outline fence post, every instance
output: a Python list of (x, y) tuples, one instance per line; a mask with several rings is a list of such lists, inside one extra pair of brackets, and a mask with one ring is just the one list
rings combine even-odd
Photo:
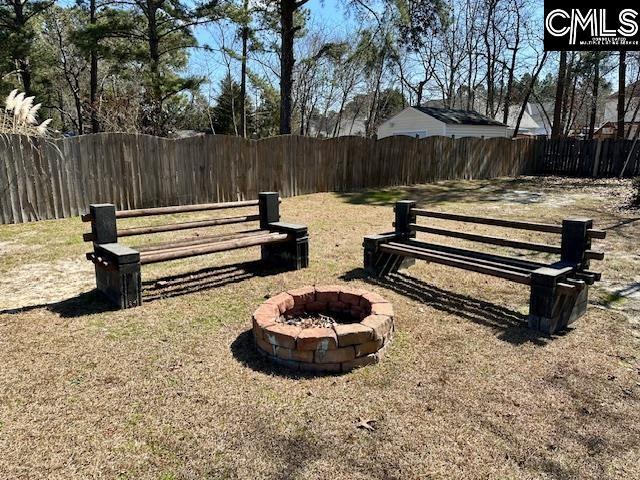
[(598, 139), (597, 142), (596, 148), (593, 165), (593, 169), (592, 176), (593, 178), (597, 178), (599, 169), (601, 150), (602, 150), (602, 140)]

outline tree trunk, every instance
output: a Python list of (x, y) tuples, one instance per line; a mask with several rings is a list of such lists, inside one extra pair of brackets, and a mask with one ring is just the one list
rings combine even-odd
[[(98, 118), (97, 105), (98, 83), (98, 55), (95, 46), (95, 42), (94, 40), (90, 53), (90, 117), (92, 133), (96, 133), (100, 131), (100, 127)], [(94, 26), (97, 22), (97, 9), (96, 0), (90, 0), (90, 24)]]
[(148, 29), (147, 27), (151, 78), (151, 99), (152, 111), (151, 118), (148, 118), (151, 131), (154, 135), (160, 135), (162, 132), (162, 91), (161, 87), (160, 70), (159, 37), (157, 25), (157, 8), (155, 0), (147, 1), (148, 7), (147, 19), (148, 21)]
[(540, 73), (544, 65), (548, 55), (548, 52), (544, 52), (543, 56), (539, 64), (533, 74), (521, 106), (516, 122), (513, 135), (514, 139), (517, 136), (523, 116), (531, 94), (532, 93)]
[(588, 137), (589, 140), (592, 140), (594, 135), (596, 119), (598, 98), (599, 82), (600, 78), (600, 57), (599, 53), (596, 53), (595, 63), (594, 68), (594, 76), (592, 92), (592, 101), (589, 126)]
[(280, 97), (280, 134), (290, 134), (291, 132), (293, 69), (295, 60), (293, 51), (295, 34), (294, 21), (294, 14), (297, 7), (295, 0), (281, 0), (280, 5), (281, 41)]
[(626, 76), (626, 51), (620, 51), (619, 79), (618, 84), (617, 119), (617, 128), (616, 137), (619, 139), (625, 139), (625, 110)]
[(559, 137), (562, 131), (561, 124), (562, 108), (563, 102), (566, 74), (567, 52), (563, 50), (560, 54), (560, 61), (554, 108), (553, 123), (551, 137), (555, 138)]
[(504, 125), (508, 123), (509, 112), (511, 104), (511, 99), (513, 91), (513, 87), (517, 57), (520, 41), (520, 13), (518, 8), (516, 8), (516, 30), (510, 65), (508, 69), (508, 77), (504, 102), (503, 121)]
[[(25, 96), (32, 96), (31, 75), (31, 71), (29, 59), (26, 55), (23, 55), (16, 59), (16, 63), (19, 70), (20, 78), (23, 85), (23, 89), (25, 93)], [(15, 18), (14, 23), (16, 32), (17, 31), (25, 30), (27, 21), (24, 14), (24, 4), (27, 3), (20, 0), (13, 1), (13, 6)]]
[(245, 17), (245, 23), (242, 29), (242, 49), (241, 72), (240, 97), (241, 98), (240, 125), (240, 133), (244, 139), (247, 137), (247, 114), (246, 101), (247, 67), (248, 42), (249, 36), (249, 0), (244, 0), (243, 8)]

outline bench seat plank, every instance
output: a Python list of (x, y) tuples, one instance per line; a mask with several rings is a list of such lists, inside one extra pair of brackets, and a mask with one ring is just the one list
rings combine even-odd
[(442, 264), (467, 270), (507, 279), (520, 284), (530, 285), (531, 281), (530, 274), (520, 272), (497, 267), (479, 264), (470, 259), (468, 260), (462, 260), (426, 251), (418, 251), (402, 245), (381, 244), (380, 251), (392, 254), (406, 257), (410, 257)]
[(402, 242), (418, 248), (425, 248), (439, 252), (467, 256), (477, 259), (489, 261), (526, 269), (531, 270), (547, 266), (548, 264), (531, 260), (501, 255), (493, 253), (482, 252), (466, 249), (459, 247), (453, 247), (410, 238)]
[(388, 244), (394, 246), (400, 246), (409, 249), (418, 253), (424, 252), (464, 261), (471, 261), (480, 264), (528, 274), (540, 267), (534, 266), (518, 266), (496, 260), (490, 260), (479, 258), (473, 254), (476, 252), (469, 251), (468, 254), (445, 252), (427, 247), (423, 246), (418, 246), (408, 243), (389, 242)]

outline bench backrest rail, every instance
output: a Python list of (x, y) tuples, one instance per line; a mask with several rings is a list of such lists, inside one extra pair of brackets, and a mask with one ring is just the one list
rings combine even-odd
[(552, 245), (507, 239), (499, 237), (488, 236), (432, 227), (425, 226), (412, 223), (408, 226), (410, 226), (411, 231), (415, 231), (463, 239), (481, 243), (489, 244), (519, 249), (523, 249), (556, 254), (561, 254), (561, 247)]
[[(589, 266), (589, 260), (601, 260), (605, 257), (603, 252), (591, 250), (591, 240), (595, 238), (606, 238), (606, 232), (601, 230), (593, 229), (593, 220), (585, 218), (573, 218), (563, 220), (562, 225), (522, 221), (440, 212), (417, 208), (415, 201), (398, 201), (395, 206), (395, 234), (408, 242), (418, 232), (462, 239), (474, 242), (525, 250), (535, 251), (560, 255), (561, 262), (575, 266), (578, 271), (586, 270)], [(418, 217), (426, 217), (465, 223), (472, 223), (561, 235), (561, 245), (531, 242), (487, 235), (483, 235), (457, 230), (417, 224)]]
[(210, 243), (213, 241), (231, 240), (237, 238), (243, 238), (251, 236), (264, 234), (270, 232), (267, 230), (256, 229), (252, 230), (247, 230), (225, 234), (200, 236), (194, 239), (184, 239), (169, 243), (165, 243), (146, 245), (136, 250), (147, 252), (165, 250), (173, 248), (190, 246)]
[[(91, 232), (83, 234), (83, 240), (95, 244), (116, 243), (118, 238), (209, 227), (256, 222), (260, 223), (259, 229), (268, 229), (270, 224), (280, 221), (279, 206), (281, 199), (277, 192), (260, 192), (258, 200), (165, 207), (120, 211), (116, 211), (114, 204), (90, 204), (90, 213), (81, 217), (84, 222), (91, 222)], [(234, 209), (243, 209), (248, 207), (258, 207), (255, 214), (243, 214), (235, 216), (174, 223), (159, 225), (152, 225), (121, 229), (117, 226), (117, 220), (121, 219), (165, 215), (213, 210)]]
[[(234, 217), (227, 217), (205, 220), (152, 226), (136, 227), (127, 229), (117, 230), (117, 238), (166, 232), (201, 228), (215, 226), (246, 223), (260, 220), (260, 216), (257, 214)], [(83, 241), (93, 241), (94, 237), (92, 233), (87, 233), (83, 235)]]
[[(130, 218), (135, 218), (148, 216), (165, 215), (194, 212), (219, 210), (223, 209), (240, 208), (258, 206), (259, 200), (250, 200), (248, 201), (243, 201), (219, 203), (214, 203), (190, 205), (171, 206), (126, 210), (118, 210), (115, 217), (119, 219)], [(90, 222), (92, 218), (91, 212), (81, 216), (82, 222)]]
[(166, 251), (158, 252), (142, 252), (140, 256), (140, 264), (142, 265), (208, 254), (218, 252), (239, 249), (254, 246), (285, 242), (289, 239), (289, 235), (285, 233), (267, 232), (267, 234), (245, 238), (230, 240), (213, 244), (198, 246), (189, 246), (182, 248), (177, 248)]
[[(448, 220), (479, 224), (534, 231), (557, 234), (562, 234), (562, 225), (549, 224), (501, 219), (497, 218), (472, 216), (412, 208), (409, 212), (416, 216), (420, 216)], [(587, 229), (587, 236), (590, 238), (604, 239), (606, 236), (606, 231), (594, 229)]]

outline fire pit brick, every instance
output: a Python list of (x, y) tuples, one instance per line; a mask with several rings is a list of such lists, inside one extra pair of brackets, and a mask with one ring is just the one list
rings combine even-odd
[(374, 337), (377, 339), (383, 339), (390, 334), (393, 325), (393, 321), (391, 317), (386, 315), (368, 315), (362, 322), (362, 324), (372, 329), (374, 333)]
[(282, 313), (286, 312), (287, 310), (291, 310), (294, 306), (294, 298), (289, 294), (284, 292), (270, 298), (265, 304), (275, 305), (279, 308), (279, 312)]
[(354, 323), (350, 324), (339, 324), (335, 326), (335, 331), (337, 335), (338, 343), (339, 347), (366, 343), (373, 340), (374, 336), (372, 328), (361, 323)]
[[(314, 372), (346, 372), (356, 368), (377, 363), (392, 340), (394, 316), (392, 305), (379, 295), (375, 293), (338, 285), (295, 288), (270, 298), (255, 311), (253, 317), (253, 334), (258, 351), (274, 362), (292, 369)], [(306, 323), (297, 324), (294, 317), (315, 314), (333, 316), (339, 323), (320, 324)]]
[(316, 350), (314, 359), (316, 363), (340, 363), (355, 360), (355, 350), (353, 346), (349, 346), (330, 350)]
[(331, 328), (325, 328), (318, 327), (303, 329), (297, 337), (297, 350), (328, 350), (337, 348), (337, 341), (336, 332)]
[(269, 326), (263, 330), (264, 336), (268, 343), (281, 347), (292, 349), (296, 349), (296, 339), (303, 329), (297, 326), (275, 323), (274, 325)]

